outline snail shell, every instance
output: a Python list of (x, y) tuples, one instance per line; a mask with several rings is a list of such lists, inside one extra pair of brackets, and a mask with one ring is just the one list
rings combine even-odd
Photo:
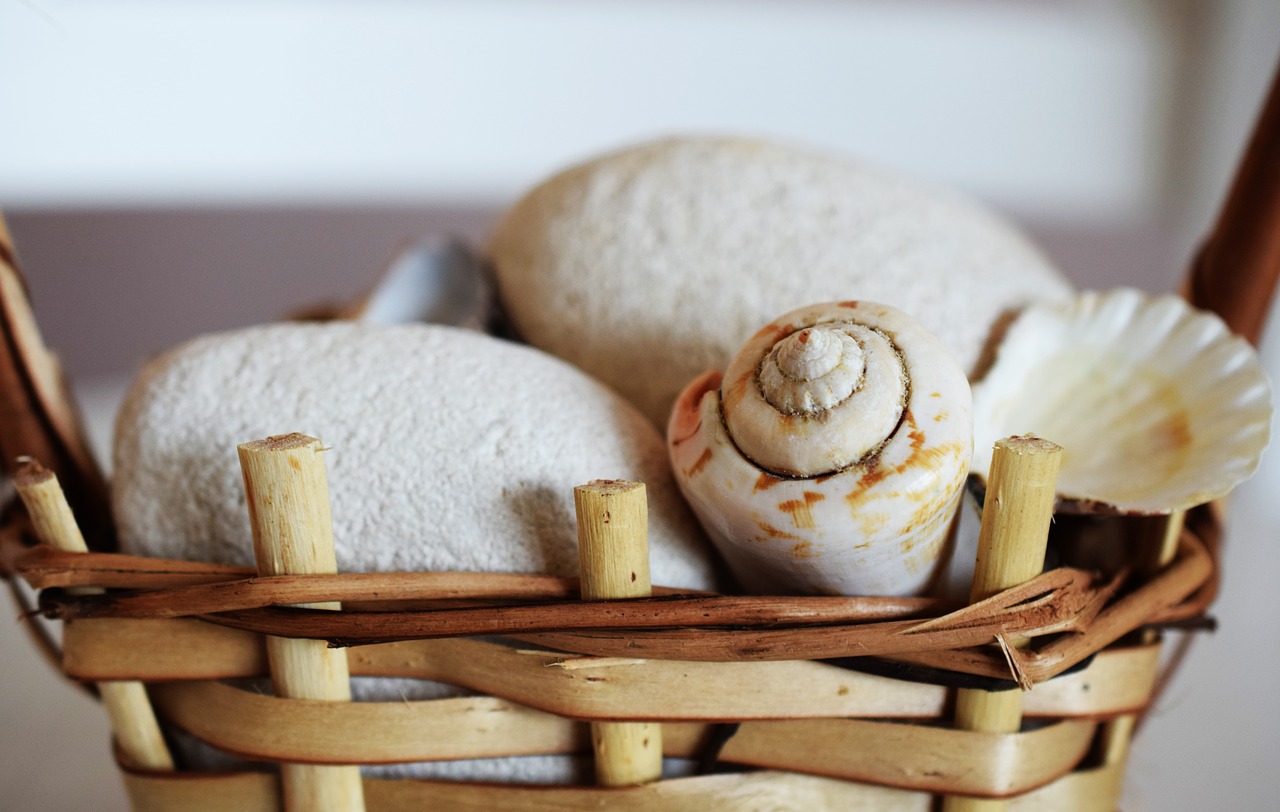
[(920, 592), (928, 585), (946, 545), (972, 454), (971, 397), (966, 375), (938, 339), (900, 310), (873, 303), (845, 302), (810, 306), (789, 313), (761, 329), (738, 353), (724, 374), (709, 372), (690, 383), (678, 399), (668, 427), (668, 444), (678, 485), (743, 587), (753, 592), (900, 595)]

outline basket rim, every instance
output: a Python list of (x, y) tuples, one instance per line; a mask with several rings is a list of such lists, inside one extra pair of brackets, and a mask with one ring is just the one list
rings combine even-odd
[[(584, 655), (710, 661), (824, 659), (878, 655), (949, 671), (1032, 684), (1063, 672), (1139, 627), (1181, 623), (1201, 615), (1216, 594), (1216, 548), (1221, 526), (1211, 510), (1187, 522), (1174, 561), (1149, 578), (1129, 567), (1109, 579), (1081, 569), (1058, 567), (979, 603), (960, 608), (931, 598), (724, 596), (669, 589), (657, 597), (601, 601), (576, 601), (576, 579), (489, 573), (380, 573), (256, 577), (243, 568), (103, 553), (62, 553), (32, 542), (20, 519), (9, 521), (0, 537), (0, 568), (42, 591), (40, 612), (51, 620), (102, 617), (156, 618), (194, 616), (213, 623), (275, 636), (320, 639), (342, 646), (420, 639), (495, 634)], [(321, 600), (347, 601), (352, 606), (340, 611), (297, 608), (288, 604)], [(71, 595), (60, 587), (109, 587), (104, 595)], [(1034, 638), (1022, 651), (1001, 642), (1014, 635)], [(357, 603), (373, 596), (392, 601), (367, 608)]]

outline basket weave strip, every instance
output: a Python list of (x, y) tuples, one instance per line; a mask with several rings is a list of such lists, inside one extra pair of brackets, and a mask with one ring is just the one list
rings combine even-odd
[[(487, 608), (470, 614), (458, 611), (438, 615), (440, 635), (475, 634), (509, 631), (502, 624), (574, 629), (584, 613), (603, 617), (584, 627), (654, 625), (640, 616), (661, 617), (662, 625), (701, 623), (711, 625), (845, 622), (918, 616), (954, 608), (954, 604), (931, 598), (897, 597), (780, 597), (718, 596), (691, 590), (655, 587), (654, 609), (636, 609), (637, 603), (579, 602), (576, 579), (516, 574), (451, 572), (437, 573), (401, 572), (248, 577), (245, 569), (113, 554), (68, 555), (40, 545), (12, 556), (14, 572), (38, 589), (86, 586), (147, 589), (143, 592), (95, 596), (91, 601), (65, 595), (49, 607), (61, 619), (84, 617), (183, 617), (291, 604), (338, 601), (351, 608), (367, 603), (502, 599), (575, 599), (561, 606), (503, 607), (490, 627), (477, 621), (494, 613)], [(419, 613), (400, 616), (384, 611), (378, 619), (388, 635), (410, 637), (431, 627), (432, 616)], [(303, 628), (297, 636), (340, 636), (321, 623), (313, 634)], [(188, 585), (173, 585), (173, 581), (190, 578)], [(288, 623), (275, 631), (289, 633)], [(317, 619), (332, 618), (329, 611)]]
[[(582, 752), (591, 748), (586, 726), (494, 697), (483, 696), (408, 702), (332, 702), (274, 697), (209, 680), (152, 685), (152, 698), (161, 714), (182, 729), (220, 749), (249, 758), (296, 763), (372, 764), (430, 760)], [(672, 736), (671, 755), (693, 755), (702, 726), (684, 725), (686, 736)]]
[[(495, 808), (517, 812), (595, 812), (603, 808), (619, 812), (810, 812), (816, 809), (873, 809), (879, 812), (930, 812), (934, 802), (931, 794), (784, 772), (762, 772), (713, 775), (668, 780), (644, 786), (616, 789), (569, 787), (481, 785), (449, 782), (364, 779), (365, 795), (368, 812), (420, 812), (424, 809), (448, 809), (452, 812), (492, 812)], [(276, 812), (280, 807), (279, 783), (274, 775), (263, 773), (202, 774), (186, 773), (162, 775), (125, 769), (123, 775), (135, 812), (161, 812), (178, 808), (186, 812)], [(1009, 812), (1051, 812), (1056, 809), (1077, 812), (1113, 812), (1123, 778), (1122, 763), (1103, 768), (1074, 772), (1038, 790), (1009, 800)]]
[[(918, 614), (925, 608), (938, 608), (939, 602), (919, 599), (818, 597), (814, 598), (716, 596), (653, 598), (390, 612), (343, 612), (285, 607), (220, 611), (211, 615), (183, 605), (183, 595), (195, 591), (205, 606), (223, 607), (238, 599), (221, 600), (216, 585), (166, 590), (158, 602), (148, 594), (133, 596), (85, 596), (46, 592), (41, 606), (47, 617), (65, 620), (87, 617), (177, 617), (196, 613), (213, 622), (278, 636), (335, 640), (344, 645), (400, 639), (523, 633), (551, 630), (698, 627), (701, 635), (708, 627), (731, 626), (730, 638), (742, 637), (742, 629), (763, 629), (733, 647), (735, 655), (723, 659), (771, 659), (838, 655), (842, 647), (845, 653), (882, 654), (904, 649), (926, 650), (985, 643), (999, 633), (1032, 636), (1084, 628), (1119, 585), (1119, 581), (1093, 589), (1094, 576), (1082, 570), (1060, 568), (982, 602), (933, 619), (872, 622), (879, 618)], [(813, 624), (825, 627), (815, 632), (787, 627)], [(342, 596), (307, 591), (327, 601)]]
[[(583, 752), (589, 748), (589, 726), (489, 696), (409, 702), (339, 703), (278, 698), (238, 689), (218, 682), (197, 681), (153, 686), (156, 708), (178, 726), (221, 749), (256, 759), (297, 763), (375, 763)], [(946, 728), (849, 719), (812, 719), (745, 722), (719, 752), (721, 761), (799, 771), (892, 786), (990, 796), (1021, 794), (1063, 775), (1077, 765), (1091, 741), (1094, 723), (1080, 721), (1059, 722), (1031, 732), (1012, 734), (980, 734)], [(665, 755), (689, 758), (704, 752), (709, 732), (705, 724), (669, 723), (662, 725)]]
[[(1102, 604), (1120, 582), (1097, 585), (1077, 570), (1053, 570), (1014, 590), (1003, 591), (992, 599), (929, 621), (883, 621), (816, 628), (726, 630), (725, 629), (677, 628), (658, 631), (553, 632), (521, 636), (552, 648), (607, 657), (687, 659), (690, 661), (817, 659), (891, 653), (896, 659), (997, 678), (1008, 678), (1012, 662), (1016, 676), (1031, 683), (1047, 680), (1147, 623), (1185, 616), (1202, 608), (1182, 603), (1190, 595), (1211, 596), (1204, 588), (1214, 575), (1213, 562), (1205, 548), (1191, 532), (1183, 533), (1178, 558), (1158, 575), (1103, 607)], [(218, 616), (220, 622), (237, 622), (251, 629), (276, 635), (289, 630), (277, 617), (314, 616), (321, 623), (366, 623), (366, 635), (389, 635), (379, 624), (388, 615), (361, 612), (309, 612), (295, 609), (251, 610), (252, 624), (236, 618)], [(428, 621), (445, 617), (479, 618), (483, 624), (448, 631), (453, 634), (508, 632), (519, 628), (511, 620), (546, 610), (537, 606), (388, 614), (403, 624), (408, 618), (426, 628)], [(632, 601), (608, 606), (561, 605), (555, 617), (572, 627), (572, 618), (581, 618), (585, 623), (613, 624), (624, 606), (662, 608), (645, 621), (676, 626), (676, 618), (666, 613), (681, 600), (662, 603)], [(1082, 633), (1057, 636), (1026, 651), (994, 651), (984, 644), (1002, 635), (1059, 632), (1068, 628)], [(54, 607), (64, 617), (80, 613), (110, 613), (111, 603), (66, 601)], [(747, 598), (748, 604), (736, 603), (739, 599), (685, 599), (701, 607), (719, 600), (727, 606), (787, 604), (786, 599)], [(847, 599), (799, 599), (799, 605)], [(593, 618), (583, 613), (589, 608), (598, 612)], [(429, 636), (421, 627), (413, 636)]]
[(745, 723), (720, 751), (720, 760), (939, 793), (1005, 797), (1022, 794), (1057, 779), (1077, 766), (1089, 747), (1096, 725), (1082, 721), (1065, 721), (1022, 733), (978, 733), (948, 728), (858, 720), (828, 719)]
[[(963, 648), (973, 627), (955, 631), (948, 646), (906, 645), (874, 651), (857, 647), (855, 627), (810, 630), (800, 629), (772, 632), (677, 629), (672, 631), (584, 632), (540, 633), (516, 637), (548, 647), (601, 656), (620, 656), (728, 661), (739, 659), (822, 659), (890, 652), (894, 658), (950, 670), (1005, 679), (1010, 678), (1009, 652)], [(1196, 593), (1214, 577), (1214, 563), (1201, 543), (1192, 535), (1184, 534), (1178, 559), (1156, 577), (1105, 607), (1086, 623), (1087, 613), (1096, 609), (1096, 603), (1084, 603), (1085, 613), (1079, 616), (1075, 634), (1057, 636), (1045, 643), (1014, 653), (1019, 681), (1039, 682), (1054, 677), (1141, 626), (1176, 619), (1202, 611), (1202, 606), (1183, 606), (1182, 601)], [(1028, 634), (1010, 625), (993, 631), (1000, 634)], [(903, 635), (912, 644), (936, 638)], [(773, 645), (759, 645), (758, 638), (768, 639)], [(994, 633), (976, 643), (990, 642)], [(1014, 592), (1009, 589), (995, 597)]]
[[(362, 599), (391, 607), (405, 598), (389, 599), (379, 584), (390, 579), (410, 582), (476, 580), (478, 591), (489, 575), (457, 573), (390, 573), (357, 579), (366, 582), (336, 593), (326, 589), (325, 579), (311, 580), (314, 576), (278, 576), (223, 584), (203, 585), (140, 593), (88, 596), (54, 592), (41, 604), (49, 615), (63, 620), (88, 617), (169, 618), (204, 616), (233, 627), (276, 632), (279, 636), (360, 641), (371, 635), (401, 639), (496, 634), (545, 629), (630, 628), (694, 625), (721, 626), (761, 626), (851, 623), (922, 615), (954, 605), (928, 598), (693, 596), (683, 593), (666, 597), (539, 603), (513, 605), (481, 603), (451, 587), (448, 597), (436, 598), (436, 589), (408, 591), (409, 600), (450, 601), (447, 605), (423, 609), (332, 612), (320, 610), (262, 611), (276, 604), (341, 601), (345, 608), (357, 607)], [(283, 597), (273, 581), (278, 577), (286, 581)], [(365, 597), (347, 598), (351, 592)]]
[(1217, 546), (1218, 524), (1202, 524), (1197, 535), (1187, 531), (1183, 533), (1177, 558), (1155, 578), (1120, 598), (1100, 612), (1091, 624), (1087, 634), (1063, 636), (1025, 650), (1007, 652), (985, 648), (905, 652), (893, 655), (896, 660), (993, 678), (1009, 678), (1011, 658), (1016, 658), (1016, 667), (1030, 682), (1038, 682), (1058, 674), (1134, 630), (1147, 625), (1170, 624), (1201, 616), (1216, 595), (1218, 575), (1213, 553)]
[[(284, 575), (259, 578), (252, 568), (174, 559), (163, 559), (112, 553), (73, 554), (60, 552), (42, 544), (8, 551), (11, 569), (35, 588), (91, 586), (150, 590), (140, 605), (149, 607), (148, 612), (182, 611), (182, 602), (196, 603), (201, 611), (262, 606), (278, 603), (313, 602), (332, 598), (344, 601), (430, 599), (548, 599), (577, 597), (577, 579), (509, 573), (423, 572)], [(690, 590), (667, 590), (666, 594), (689, 594)]]
[[(810, 661), (719, 663), (594, 658), (516, 650), (503, 645), (467, 640), (390, 642), (351, 650), (352, 674), (440, 680), (570, 718), (585, 719), (631, 718), (717, 721), (835, 716), (937, 718), (945, 713), (947, 690), (941, 686), (890, 679)], [(256, 677), (268, 673), (260, 637), (192, 620), (97, 620), (75, 621), (66, 627), (64, 670), (78, 679), (138, 679), (154, 681)], [(1105, 650), (1086, 669), (1039, 684), (1024, 695), (1028, 716), (1100, 718), (1137, 710), (1147, 704), (1157, 675), (1158, 645)]]

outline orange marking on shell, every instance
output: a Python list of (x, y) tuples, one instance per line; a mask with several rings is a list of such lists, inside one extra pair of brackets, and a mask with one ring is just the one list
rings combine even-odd
[(938, 550), (946, 536), (935, 538), (931, 544), (923, 545), (918, 543), (913, 546), (910, 555), (905, 556), (904, 565), (908, 572), (914, 574), (936, 564), (938, 559)]
[(912, 454), (904, 465), (904, 467), (910, 467), (914, 460), (915, 455), (922, 449), (926, 441), (926, 435), (919, 427), (914, 415), (910, 409), (905, 409), (903, 417), (903, 426), (909, 426), (908, 435), (911, 444)]
[(1183, 449), (1191, 446), (1193, 439), (1187, 413), (1183, 410), (1179, 410), (1163, 420), (1156, 426), (1155, 431), (1160, 440), (1162, 445), (1172, 449)]
[[(965, 453), (961, 442), (925, 448), (926, 437), (924, 432), (919, 428), (913, 413), (908, 408), (903, 415), (902, 429), (907, 432), (911, 450), (907, 459), (899, 465), (887, 466), (878, 458), (870, 461), (855, 486), (845, 497), (854, 518), (859, 519), (863, 504), (870, 494), (872, 488), (888, 477), (899, 475), (913, 468), (933, 470), (948, 459)], [(929, 504), (934, 502), (935, 492), (908, 490), (894, 496), (905, 496), (914, 501)]]
[(906, 535), (901, 540), (899, 546), (899, 552), (901, 556), (906, 557), (911, 553), (913, 548), (915, 545), (915, 540), (911, 535)]
[(751, 370), (731, 381), (723, 382), (721, 388), (722, 408), (731, 412), (742, 401), (749, 391), (754, 371)]
[(710, 371), (693, 380), (681, 393), (673, 408), (669, 434), (674, 445), (683, 442), (696, 434), (701, 426), (700, 408), (703, 397), (719, 388), (723, 375), (717, 371)]
[(768, 343), (771, 345), (779, 340), (796, 331), (797, 326), (789, 323), (775, 323), (765, 324), (750, 340), (753, 342), (758, 339), (768, 339)]
[(765, 535), (762, 537), (757, 537), (756, 541), (766, 541), (775, 538), (802, 542), (806, 539), (778, 528), (765, 521), (757, 519), (755, 522), (757, 526)]
[(818, 557), (818, 553), (813, 547), (813, 543), (809, 541), (802, 541), (796, 543), (792, 548), (791, 553), (792, 557), (801, 560), (805, 560)]
[(826, 498), (823, 494), (812, 491), (804, 491), (803, 499), (786, 501), (778, 504), (778, 509), (790, 515), (793, 523), (797, 529), (813, 529), (815, 525), (811, 510), (812, 505)]
[(786, 480), (782, 478), (767, 472), (762, 472), (757, 479), (753, 488), (753, 493), (767, 490)]
[(883, 512), (877, 512), (871, 513), (864, 512), (854, 515), (859, 524), (862, 537), (871, 537), (885, 528), (889, 523), (891, 518), (890, 514)]
[(685, 471), (686, 478), (692, 478), (702, 471), (711, 460), (713, 456), (713, 450), (707, 447), (690, 468)]
[(896, 468), (889, 468), (883, 465), (881, 459), (877, 457), (866, 462), (864, 470), (852, 490), (845, 495), (845, 499), (848, 504), (855, 519), (859, 517), (860, 507), (874, 486), (896, 471)]

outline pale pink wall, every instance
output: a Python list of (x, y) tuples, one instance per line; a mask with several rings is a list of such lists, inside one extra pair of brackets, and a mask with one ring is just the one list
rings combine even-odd
[(117, 374), (132, 371), (141, 361), (175, 343), (204, 332), (265, 322), (304, 305), (351, 298), (375, 281), (396, 249), (426, 235), (456, 235), (476, 244), (487, 231), (494, 213), (479, 208), (438, 208), (271, 210), (128, 210), (33, 212), (5, 212), (46, 340), (73, 376)]
[[(461, 206), (450, 208), (373, 208), (59, 211), (6, 211), (46, 341), (59, 353), (73, 377), (127, 374), (149, 356), (198, 333), (268, 321), (305, 304), (350, 298), (372, 283), (397, 247), (425, 235), (456, 235), (479, 247), (498, 213), (493, 207)], [(1124, 284), (1161, 292), (1175, 287), (1186, 264), (1188, 238), (1158, 224), (1109, 229), (1029, 223), (1029, 232), (1080, 287), (1112, 287)]]

